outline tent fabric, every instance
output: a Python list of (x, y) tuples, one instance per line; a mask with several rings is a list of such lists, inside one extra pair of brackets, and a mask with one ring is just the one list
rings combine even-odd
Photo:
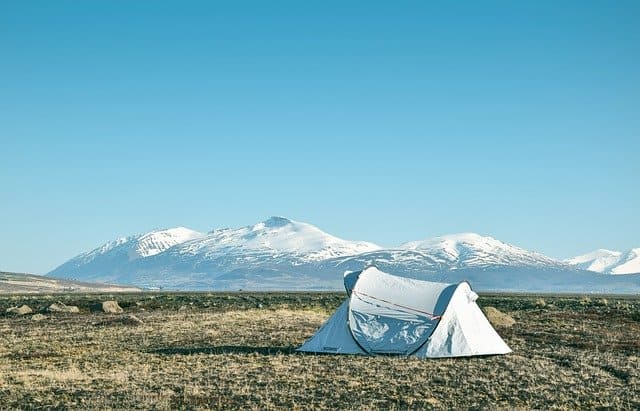
[(466, 356), (506, 354), (512, 351), (493, 328), (481, 310), (475, 302), (478, 297), (476, 293), (472, 291), (468, 283), (464, 282), (457, 286), (447, 308), (438, 325), (427, 343), (416, 352), (415, 356), (422, 358), (440, 358)]
[(298, 350), (306, 352), (319, 352), (339, 354), (353, 354), (368, 355), (365, 351), (358, 346), (351, 333), (348, 326), (348, 309), (349, 301), (347, 298), (340, 306), (337, 310), (322, 326), (315, 335), (305, 342)]
[(426, 342), (438, 323), (439, 317), (444, 311), (455, 286), (447, 284), (427, 282), (387, 275), (373, 267), (362, 272), (352, 290), (349, 305), (349, 323), (354, 339), (369, 353), (394, 353), (408, 355), (415, 351)]
[(447, 284), (404, 278), (385, 273), (374, 267), (369, 267), (362, 271), (345, 273), (345, 287), (349, 296), (313, 337), (303, 344), (298, 350), (305, 352), (370, 355), (382, 354), (411, 355), (421, 358), (434, 358), (476, 355), (505, 354), (511, 351), (490, 324), (475, 302), (477, 296), (466, 282), (458, 284)]

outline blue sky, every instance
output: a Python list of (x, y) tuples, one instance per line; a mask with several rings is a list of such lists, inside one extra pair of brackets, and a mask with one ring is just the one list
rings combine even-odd
[(390, 245), (452, 232), (473, 231), (561, 258), (603, 247), (621, 249), (640, 246), (640, 25), (640, 1), (437, 2), (229, 1), (4, 1), (0, 3), (0, 270), (44, 273), (71, 257), (111, 239), (156, 228), (181, 225), (204, 231), (217, 227), (249, 225), (275, 214), (310, 222), (335, 235)]

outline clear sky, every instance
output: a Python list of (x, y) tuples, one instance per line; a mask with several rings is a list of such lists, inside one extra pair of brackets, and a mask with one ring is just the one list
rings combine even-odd
[(45, 273), (67, 259), (111, 239), (156, 228), (183, 225), (197, 230), (248, 225), (278, 214), (314, 224), (336, 236), (390, 245), (454, 232), (473, 231), (556, 257), (566, 257), (600, 248), (623, 249), (640, 245), (640, 1), (567, 1), (360, 1), (51, 1), (3, 0), (0, 4), (0, 270)]

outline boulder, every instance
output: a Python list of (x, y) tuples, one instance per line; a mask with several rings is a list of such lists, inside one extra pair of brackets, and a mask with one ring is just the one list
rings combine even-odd
[(31, 317), (32, 321), (41, 321), (46, 319), (47, 317), (42, 314), (38, 314), (40, 313), (36, 314)]
[(111, 300), (110, 301), (106, 301), (94, 304), (92, 307), (92, 311), (97, 311), (106, 313), (111, 314), (118, 314), (123, 312), (123, 309), (119, 305), (117, 301)]
[(18, 315), (26, 315), (32, 313), (33, 311), (30, 307), (26, 305), (21, 305), (23, 306), (17, 306), (8, 308), (5, 312)]
[(507, 328), (512, 326), (516, 323), (515, 319), (508, 315), (500, 311), (494, 307), (489, 306), (484, 308), (483, 310), (486, 316), (489, 321), (494, 327), (498, 327)]
[(79, 313), (80, 311), (78, 307), (76, 306), (68, 306), (61, 302), (57, 302), (50, 305), (47, 309), (48, 312), (70, 313)]

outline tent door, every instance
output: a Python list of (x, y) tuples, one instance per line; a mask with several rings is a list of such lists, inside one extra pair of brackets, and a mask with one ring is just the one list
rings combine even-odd
[(415, 316), (410, 319), (405, 318), (401, 319), (393, 317), (350, 310), (349, 326), (354, 338), (361, 347), (369, 353), (382, 354), (410, 355), (426, 342), (438, 322), (426, 317)]

